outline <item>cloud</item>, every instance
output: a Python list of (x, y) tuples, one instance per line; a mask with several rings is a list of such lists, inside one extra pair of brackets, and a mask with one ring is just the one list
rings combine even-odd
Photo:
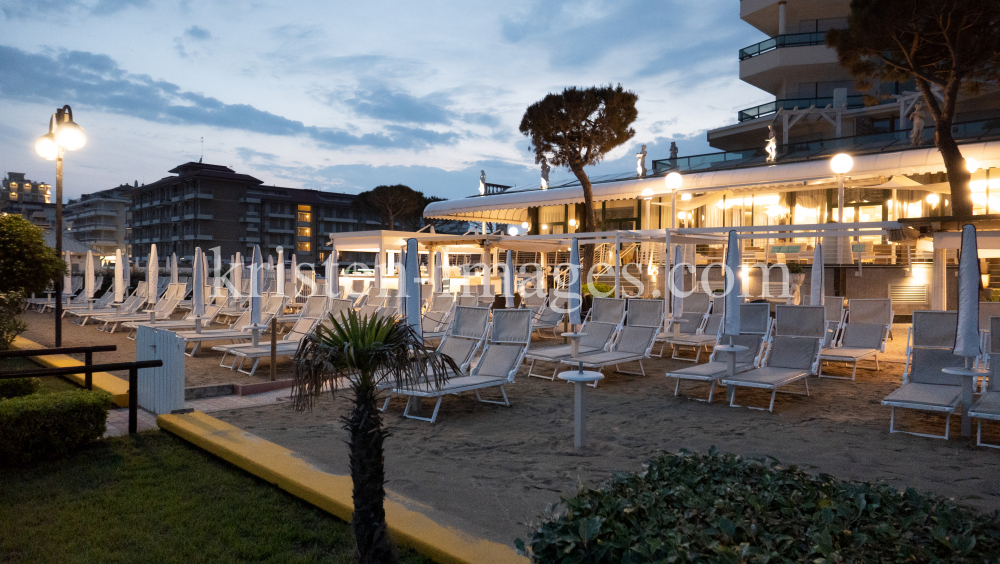
[(110, 112), (168, 124), (203, 125), (272, 135), (310, 138), (327, 147), (368, 146), (372, 147), (422, 149), (431, 145), (455, 142), (458, 136), (453, 133), (442, 133), (427, 129), (397, 126), (389, 127), (383, 132), (356, 135), (340, 129), (312, 126), (243, 104), (227, 104), (215, 98), (181, 90), (177, 85), (124, 71), (111, 58), (104, 55), (75, 51), (60, 51), (53, 54), (30, 54), (10, 46), (0, 46), (0, 60), (5, 61), (5, 71), (0, 74), (0, 94), (10, 99), (29, 102), (59, 102), (71, 100)]
[(211, 38), (211, 33), (207, 30), (201, 27), (195, 25), (190, 27), (184, 31), (184, 36), (188, 38), (200, 41), (204, 41)]
[(246, 147), (236, 147), (235, 149), (239, 157), (245, 162), (249, 162), (255, 159), (271, 162), (278, 160), (280, 156), (270, 153), (262, 152)]
[(129, 8), (141, 8), (151, 6), (151, 0), (98, 0), (97, 4), (91, 9), (91, 14), (101, 16), (114, 14)]
[(354, 93), (354, 97), (343, 101), (357, 114), (379, 120), (399, 123), (448, 124), (454, 115), (446, 106), (450, 101), (446, 96), (432, 94), (422, 97), (417, 97), (405, 91), (391, 89), (383, 84)]

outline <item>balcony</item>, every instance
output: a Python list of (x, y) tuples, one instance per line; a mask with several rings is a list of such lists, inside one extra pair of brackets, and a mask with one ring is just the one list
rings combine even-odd
[[(738, 121), (742, 122), (774, 114), (780, 109), (792, 110), (796, 108), (801, 109), (807, 109), (812, 106), (819, 108), (823, 108), (833, 104), (834, 99), (831, 97), (824, 97), (822, 98), (799, 98), (778, 100), (753, 107), (738, 112)], [(864, 107), (863, 95), (848, 95), (846, 109), (856, 109)]]
[(238, 199), (239, 203), (254, 203), (258, 204), (261, 202), (260, 198), (246, 197), (242, 197)]
[(744, 48), (739, 51), (739, 60), (742, 61), (776, 49), (787, 47), (825, 45), (825, 32), (817, 33), (804, 33), (780, 35), (773, 37), (751, 46)]
[(266, 213), (267, 217), (275, 218), (279, 218), (292, 219), (298, 217), (294, 214), (290, 214), (271, 212)]

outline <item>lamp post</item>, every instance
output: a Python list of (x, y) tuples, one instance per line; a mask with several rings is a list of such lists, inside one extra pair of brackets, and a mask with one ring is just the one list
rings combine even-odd
[(677, 208), (677, 190), (682, 187), (683, 181), (682, 175), (676, 172), (671, 172), (665, 176), (665, 184), (672, 194), (671, 211), (671, 228), (676, 228)]
[[(836, 174), (838, 182), (838, 217), (839, 229), (843, 231), (845, 198), (844, 195), (844, 185), (845, 175), (853, 168), (853, 159), (847, 154), (841, 153), (834, 156), (831, 160), (830, 164), (832, 171)], [(841, 244), (838, 244), (838, 265), (843, 265), (843, 238), (840, 239)]]
[[(83, 147), (86, 143), (86, 136), (83, 129), (73, 121), (72, 110), (69, 105), (65, 105), (55, 111), (50, 120), (49, 132), (38, 139), (35, 144), (36, 152), (43, 158), (56, 161), (56, 212), (55, 241), (57, 254), (61, 256), (63, 252), (63, 218), (62, 214), (63, 192), (63, 157), (66, 150), (74, 151)], [(54, 281), (55, 297), (55, 347), (62, 347), (62, 333), (61, 329), (63, 281), (61, 276)]]

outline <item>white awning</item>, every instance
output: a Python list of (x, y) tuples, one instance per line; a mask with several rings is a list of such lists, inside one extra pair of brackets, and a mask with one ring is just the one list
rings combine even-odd
[[(712, 192), (717, 191), (810, 189), (809, 187), (835, 182), (836, 178), (830, 169), (828, 157), (808, 161), (683, 174), (683, 186), (678, 192)], [(527, 209), (533, 207), (582, 203), (584, 199), (581, 186), (544, 190), (528, 190), (430, 203), (425, 209), (424, 216), (430, 218), (518, 223), (528, 220)], [(887, 153), (861, 155), (854, 158), (854, 166), (848, 177), (855, 180), (939, 172), (946, 170), (940, 154), (935, 147), (930, 146)], [(672, 195), (665, 184), (663, 175), (648, 178), (593, 184), (593, 194), (595, 202), (639, 198), (646, 187), (652, 189), (654, 198)], [(975, 159), (981, 167), (1000, 167), (1000, 140), (959, 145), (963, 156)]]

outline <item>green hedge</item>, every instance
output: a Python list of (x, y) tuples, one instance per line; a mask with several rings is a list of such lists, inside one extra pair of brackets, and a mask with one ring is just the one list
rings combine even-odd
[(106, 429), (107, 411), (112, 405), (110, 393), (101, 391), (74, 390), (49, 394), (40, 394), (0, 400), (0, 466), (10, 466), (28, 463), (35, 460), (62, 456), (74, 449), (101, 437)]
[(14, 398), (29, 395), (34, 393), (38, 390), (40, 383), (39, 378), (18, 378), (14, 379), (6, 379), (0, 380), (0, 399)]
[[(901, 492), (885, 485), (842, 481), (827, 475), (812, 476), (795, 467), (783, 468), (776, 461), (750, 460), (731, 455), (719, 456), (712, 450), (709, 455), (664, 453), (646, 464), (644, 472), (617, 476), (597, 489), (582, 489), (575, 498), (564, 499), (533, 530), (529, 549), (534, 562), (557, 563), (720, 562), (746, 563), (857, 562), (995, 562), (1000, 554), (1000, 513), (985, 515), (942, 498), (922, 495), (911, 489)], [(518, 548), (525, 553), (524, 541), (516, 540)]]

